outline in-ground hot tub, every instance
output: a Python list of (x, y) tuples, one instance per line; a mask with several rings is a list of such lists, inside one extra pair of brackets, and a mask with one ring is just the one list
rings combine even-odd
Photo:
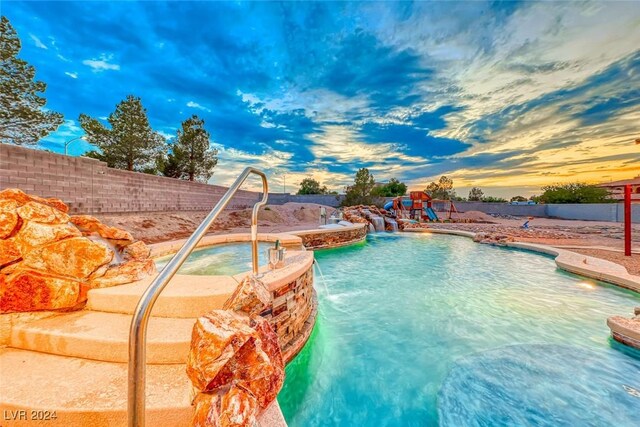
[(319, 287), (319, 321), (305, 349), (288, 365), (285, 386), (278, 399), (289, 426), (394, 426), (537, 425), (560, 426), (594, 425), (637, 426), (640, 409), (640, 353), (611, 341), (605, 319), (612, 314), (626, 312), (640, 302), (639, 294), (558, 270), (552, 258), (520, 250), (475, 244), (468, 238), (440, 235), (369, 234), (366, 244), (316, 252), (316, 257), (323, 271), (328, 293)]
[[(178, 272), (179, 274), (200, 275), (233, 275), (252, 270), (251, 245), (245, 242), (239, 243), (224, 243), (204, 248), (194, 250), (182, 266)], [(259, 242), (258, 247), (259, 261), (259, 265), (263, 265), (267, 264), (267, 248), (272, 247), (274, 243)], [(156, 259), (156, 265), (159, 271), (170, 261), (172, 255), (168, 255)]]

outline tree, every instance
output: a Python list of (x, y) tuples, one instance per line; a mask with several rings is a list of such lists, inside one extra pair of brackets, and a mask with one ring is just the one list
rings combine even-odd
[(545, 192), (540, 196), (540, 201), (544, 203), (555, 203), (559, 204), (566, 203), (604, 203), (615, 202), (610, 197), (606, 189), (591, 185), (580, 183), (570, 183), (568, 184), (559, 184), (546, 186), (541, 189)]
[(12, 143), (18, 145), (35, 145), (41, 139), (57, 129), (63, 121), (63, 114), (42, 110), (47, 100), (38, 93), (44, 93), (47, 85), (41, 81), (35, 81), (35, 68), (17, 56), (21, 49), (21, 43), (17, 33), (6, 17), (0, 16), (0, 143)]
[(204, 121), (196, 115), (182, 122), (181, 128), (177, 132), (177, 137), (175, 143), (171, 145), (171, 151), (163, 167), (164, 176), (168, 176), (192, 181), (196, 180), (205, 182), (212, 176), (214, 167), (217, 165), (217, 150), (210, 148), (210, 135), (204, 128)]
[(505, 199), (500, 197), (490, 196), (485, 196), (482, 198), (482, 202), (491, 203), (505, 203), (508, 201)]
[(478, 187), (472, 187), (469, 193), (468, 197), (468, 201), (482, 201), (484, 194), (482, 190)]
[(96, 150), (91, 150), (89, 151), (84, 153), (83, 156), (99, 160), (105, 162), (106, 162), (106, 157), (100, 152)]
[(521, 196), (517, 195), (519, 196), (515, 196), (510, 199), (510, 202), (525, 202), (528, 200), (525, 197)]
[(424, 191), (428, 194), (434, 199), (450, 200), (456, 197), (455, 191), (453, 189), (453, 180), (446, 176), (441, 176), (438, 182), (431, 182)]
[(349, 206), (361, 204), (366, 205), (372, 204), (374, 199), (372, 192), (375, 186), (375, 180), (373, 176), (367, 168), (361, 168), (356, 173), (353, 186), (347, 186), (345, 197), (342, 203), (345, 206)]
[(374, 195), (382, 197), (392, 197), (403, 196), (407, 191), (407, 185), (395, 178), (391, 178), (388, 183), (377, 186), (374, 190)]
[(301, 181), (299, 189), (297, 193), (298, 195), (321, 194), (328, 194), (327, 186), (321, 186), (319, 182), (312, 178), (306, 178)]
[(152, 169), (163, 156), (165, 151), (165, 140), (161, 135), (153, 130), (150, 126), (146, 111), (141, 102), (140, 98), (130, 95), (117, 105), (115, 110), (107, 119), (112, 129), (106, 128), (100, 121), (82, 113), (79, 118), (80, 124), (86, 134), (87, 141), (97, 146), (100, 150), (104, 160), (111, 167), (133, 171), (140, 171)]

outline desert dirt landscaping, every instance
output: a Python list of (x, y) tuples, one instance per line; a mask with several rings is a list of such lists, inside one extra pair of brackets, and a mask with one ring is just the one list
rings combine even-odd
[[(422, 226), (429, 228), (452, 229), (474, 232), (497, 233), (512, 237), (517, 241), (545, 244), (568, 249), (576, 252), (609, 260), (624, 265), (631, 274), (640, 275), (640, 225), (634, 224), (632, 233), (634, 254), (630, 257), (623, 256), (623, 227), (622, 223), (536, 218), (530, 221), (528, 230), (521, 227), (528, 218), (522, 217), (496, 217), (475, 211), (453, 214), (453, 221), (479, 221), (477, 222), (460, 222), (426, 223)], [(134, 237), (147, 243), (154, 243), (188, 237), (209, 212), (203, 211), (174, 212), (96, 215), (103, 223), (128, 230)], [(259, 212), (259, 232), (283, 232), (317, 228), (320, 223), (320, 204), (287, 203), (283, 205), (268, 205)], [(228, 209), (223, 212), (211, 228), (211, 234), (240, 233), (249, 231), (251, 209)], [(336, 209), (325, 206), (328, 216)], [(441, 218), (447, 217), (444, 213), (438, 213)]]

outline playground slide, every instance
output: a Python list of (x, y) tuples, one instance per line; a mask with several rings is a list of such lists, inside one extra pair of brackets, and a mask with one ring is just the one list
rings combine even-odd
[(431, 207), (425, 207), (424, 209), (427, 215), (431, 221), (437, 221), (438, 219), (438, 217)]
[[(408, 209), (411, 208), (412, 204), (412, 201), (407, 199), (408, 200), (402, 200), (402, 203), (404, 207)], [(393, 201), (389, 201), (383, 206), (385, 210), (389, 210), (393, 208)]]

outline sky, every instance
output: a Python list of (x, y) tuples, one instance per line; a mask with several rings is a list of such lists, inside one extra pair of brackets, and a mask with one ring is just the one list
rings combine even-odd
[[(488, 194), (501, 197), (538, 194), (542, 185), (567, 182), (598, 182), (630, 178), (640, 174), (640, 147), (632, 142), (640, 135), (640, 2), (336, 2), (316, 3), (286, 2), (16, 2), (3, 0), (0, 9), (18, 32), (23, 44), (20, 56), (36, 67), (36, 77), (46, 82), (47, 108), (65, 114), (64, 125), (40, 142), (42, 147), (64, 153), (64, 142), (84, 134), (77, 121), (80, 112), (104, 120), (129, 93), (141, 97), (154, 129), (172, 139), (181, 122), (195, 113), (204, 119), (220, 158), (210, 183), (227, 185), (249, 164), (266, 170), (273, 190), (293, 192), (302, 178), (313, 177), (333, 190), (343, 191), (359, 168), (367, 167), (379, 182), (395, 177), (420, 190), (443, 174), (452, 177), (459, 195), (466, 196), (470, 187), (479, 186)], [(71, 155), (80, 155), (92, 147), (79, 139), (68, 146)]]

